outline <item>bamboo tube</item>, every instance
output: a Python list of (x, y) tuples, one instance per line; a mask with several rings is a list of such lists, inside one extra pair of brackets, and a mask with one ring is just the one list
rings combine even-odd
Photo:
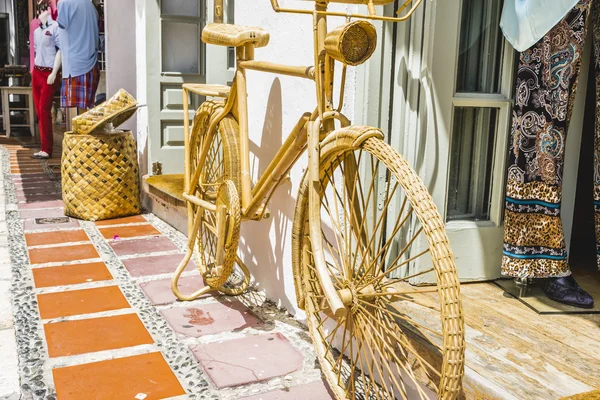
[(228, 212), (227, 206), (223, 205), (219, 205), (217, 211), (217, 235), (216, 258), (216, 262), (217, 268), (221, 267), (224, 263), (225, 259), (225, 252), (226, 230), (227, 210)]
[(374, 7), (373, 0), (368, 0), (367, 7), (368, 7), (369, 15), (371, 16), (375, 16), (376, 14), (375, 5)]
[(251, 200), (251, 184), (249, 151), (248, 121), (247, 94), (245, 70), (239, 67), (236, 74), (237, 88), (237, 100), (239, 116), (240, 149), (241, 167), (241, 194), (242, 214), (244, 214), (247, 207)]
[[(216, 205), (214, 204), (201, 199), (196, 196), (185, 193), (184, 192), (183, 196), (188, 202), (213, 212), (216, 212)], [(192, 219), (189, 220), (193, 222), (193, 217)]]
[(193, 223), (192, 227), (189, 233), (188, 248), (185, 256), (181, 263), (179, 264), (171, 281), (171, 290), (179, 300), (190, 301), (199, 297), (213, 289), (208, 285), (201, 289), (189, 295), (186, 295), (180, 292), (178, 286), (178, 282), (183, 272), (186, 268), (193, 254), (194, 246), (202, 219), (200, 213), (199, 213)]
[(283, 175), (290, 167), (306, 147), (307, 141), (306, 125), (311, 117), (311, 113), (305, 113), (299, 120), (290, 134), (258, 181), (254, 188), (252, 200), (248, 206), (245, 216), (253, 216), (259, 208), (264, 199), (266, 198), (270, 191), (274, 189), (281, 179)]
[[(413, 5), (406, 14), (401, 17), (389, 17), (383, 16), (348, 13), (325, 11), (314, 11), (303, 9), (280, 8), (277, 0), (271, 0), (272, 6), (275, 12), (282, 13), (331, 16), (347, 18), (362, 19), (383, 21), (392, 22), (402, 22), (408, 20), (416, 10), (423, 0), (415, 0)], [(367, 0), (330, 0), (330, 2), (341, 3), (362, 4), (366, 4)], [(413, 3), (413, 0), (408, 0), (402, 5), (396, 13), (398, 14), (403, 10), (407, 8), (409, 4)], [(375, 5), (381, 5), (389, 3), (394, 0), (374, 0)]]
[(243, 61), (239, 64), (243, 69), (252, 70), (263, 72), (273, 73), (308, 79), (315, 80), (315, 72), (314, 67), (296, 66), (290, 66), (262, 61), (256, 61)]
[(250, 61), (254, 60), (254, 56), (255, 44), (253, 43), (246, 43), (244, 46), (244, 60), (246, 60)]
[[(190, 134), (189, 111), (189, 95), (187, 89), (183, 87), (182, 93), (183, 99), (184, 127), (184, 147), (185, 151), (184, 162), (184, 191), (189, 194), (190, 182), (190, 174), (191, 164), (190, 157), (191, 153), (190, 144)], [(190, 203), (187, 205), (188, 219), (188, 236), (189, 236), (193, 227), (193, 209)]]
[(231, 87), (223, 85), (199, 84), (190, 84), (188, 83), (181, 86), (189, 92), (197, 94), (201, 96), (208, 97), (220, 97), (225, 98), (229, 97)]
[(310, 185), (309, 190), (309, 222), (311, 246), (316, 271), (322, 288), (333, 314), (337, 318), (343, 318), (346, 314), (346, 309), (332, 281), (330, 273), (326, 263), (323, 249), (320, 211), (321, 207), (320, 202), (320, 193), (321, 189), (320, 185), (319, 162), (319, 140), (320, 126), (318, 122), (308, 122), (308, 138), (309, 168)]

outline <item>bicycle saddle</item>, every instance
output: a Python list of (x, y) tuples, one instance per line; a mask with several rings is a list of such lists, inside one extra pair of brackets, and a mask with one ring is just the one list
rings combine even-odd
[(269, 42), (270, 37), (269, 33), (261, 28), (219, 23), (207, 24), (202, 32), (202, 41), (208, 44), (232, 47), (238, 47), (248, 43), (253, 43), (257, 48), (266, 46)]

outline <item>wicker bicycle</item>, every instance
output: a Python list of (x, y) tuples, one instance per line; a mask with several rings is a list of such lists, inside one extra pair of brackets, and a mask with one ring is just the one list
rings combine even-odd
[[(314, 67), (282, 65), (254, 60), (254, 49), (268, 45), (270, 35), (263, 29), (222, 23), (222, 0), (215, 0), (215, 22), (204, 27), (202, 38), (206, 44), (236, 47), (237, 65), (233, 86), (183, 84), (185, 144), (185, 198), (188, 205), (189, 250), (173, 277), (172, 290), (180, 300), (193, 300), (213, 289), (235, 296), (246, 291), (251, 275), (237, 254), (241, 222), (268, 217), (267, 205), (275, 190), (303, 153), (308, 150), (308, 166), (298, 194), (293, 225), (293, 269), (298, 305), (307, 313), (307, 323), (324, 374), (337, 399), (457, 398), (460, 393), (464, 364), (464, 324), (457, 271), (442, 220), (424, 184), (402, 156), (384, 141), (381, 129), (354, 125), (341, 113), (342, 105), (334, 106), (334, 75), (336, 63), (341, 63), (341, 85), (337, 98), (342, 99), (347, 66), (361, 65), (372, 55), (376, 46), (376, 30), (369, 20), (404, 21), (413, 14), (421, 0), (409, 0), (400, 7), (397, 17), (377, 16), (375, 6), (389, 3), (394, 0), (318, 0), (313, 11), (279, 7), (278, 0), (270, 0), (275, 12), (312, 15), (314, 31)], [(302, 115), (285, 142), (258, 181), (253, 185), (250, 172), (246, 70), (281, 74), (311, 80), (316, 84), (317, 108)], [(207, 285), (193, 294), (182, 294), (178, 288), (178, 280), (193, 255)], [(366, 4), (369, 13), (348, 15), (328, 10), (328, 3)], [(210, 98), (197, 109), (190, 133), (188, 97), (191, 92)], [(346, 24), (327, 32), (328, 16), (347, 17)], [(435, 286), (411, 286), (410, 282), (429, 274)]]

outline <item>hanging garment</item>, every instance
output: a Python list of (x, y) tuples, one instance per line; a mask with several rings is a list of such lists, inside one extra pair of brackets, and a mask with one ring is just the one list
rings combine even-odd
[[(560, 215), (566, 136), (572, 112), (587, 27), (593, 29), (595, 66), (595, 75), (598, 94), (600, 90), (600, 0), (581, 0), (555, 27), (531, 48), (521, 53), (518, 71), (515, 105), (513, 110), (506, 201), (502, 273), (507, 276), (537, 278), (569, 276), (570, 271)], [(600, 267), (600, 107), (597, 99), (594, 156), (595, 161), (594, 190), (597, 253)]]
[(535, 44), (569, 13), (579, 0), (505, 0), (500, 23), (504, 35), (517, 51), (522, 52)]

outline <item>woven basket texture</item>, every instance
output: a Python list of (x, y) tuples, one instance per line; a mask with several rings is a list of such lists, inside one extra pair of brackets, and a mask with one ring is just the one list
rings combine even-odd
[(375, 27), (369, 21), (357, 20), (338, 27), (327, 34), (325, 41), (325, 48), (327, 53), (336, 60), (352, 66), (360, 65), (369, 59), (375, 50), (377, 42), (377, 35)]
[(62, 166), (62, 185), (63, 199), (66, 215), (85, 220), (96, 221), (139, 214), (141, 210), (140, 202), (139, 169), (137, 161), (136, 143), (131, 132), (113, 134), (100, 133), (93, 135), (85, 135), (66, 133), (63, 143)]
[(270, 37), (268, 32), (259, 27), (235, 25), (231, 24), (213, 23), (205, 26), (202, 32), (202, 39), (204, 43), (223, 46), (236, 47), (240, 46), (246, 43), (253, 43), (256, 48), (264, 47), (269, 43)]
[(86, 112), (72, 119), (72, 134), (90, 134), (107, 123), (112, 122), (114, 127), (117, 127), (129, 119), (137, 110), (135, 98), (123, 89), (120, 89), (115, 95), (105, 102)]

